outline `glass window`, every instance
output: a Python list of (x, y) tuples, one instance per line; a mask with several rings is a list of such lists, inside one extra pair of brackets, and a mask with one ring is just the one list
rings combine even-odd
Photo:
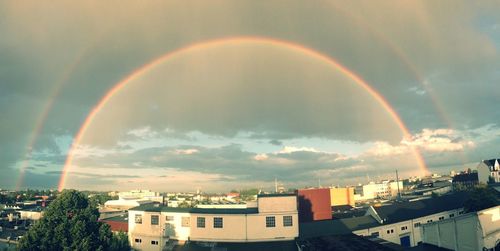
[(283, 216), (283, 226), (288, 227), (288, 226), (292, 226), (293, 225), (292, 216)]
[(152, 240), (151, 243), (153, 245), (158, 245), (158, 241)]
[(454, 214), (450, 214), (449, 217), (451, 218), (455, 216)]
[(401, 226), (401, 230), (407, 230), (407, 226), (403, 226), (402, 228)]
[(427, 223), (429, 223), (433, 222), (433, 220), (427, 220)]
[(205, 217), (197, 217), (197, 227), (200, 228), (205, 228)]
[(266, 219), (266, 227), (274, 227), (276, 226), (275, 221), (275, 217), (273, 216), (267, 216)]
[(142, 214), (136, 214), (135, 217), (135, 223), (138, 224), (142, 224)]
[(159, 225), (159, 216), (157, 215), (151, 215), (151, 225)]
[(417, 222), (418, 223), (414, 223), (414, 227), (416, 228), (420, 227), (421, 223)]
[(215, 228), (223, 228), (223, 218), (221, 217), (214, 217), (213, 226)]
[(174, 221), (174, 216), (166, 216), (166, 221)]
[(135, 243), (141, 243), (143, 241), (140, 239), (135, 239)]
[(439, 220), (444, 220), (444, 216), (440, 216), (442, 217), (439, 217)]
[(182, 217), (181, 220), (182, 222), (181, 223), (182, 227), (189, 227), (190, 225), (190, 217)]

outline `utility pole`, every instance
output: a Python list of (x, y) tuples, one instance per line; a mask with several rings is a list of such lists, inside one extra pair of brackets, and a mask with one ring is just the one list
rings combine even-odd
[(399, 184), (398, 170), (396, 170), (396, 180), (397, 184), (398, 196), (398, 200), (402, 199), (401, 198)]

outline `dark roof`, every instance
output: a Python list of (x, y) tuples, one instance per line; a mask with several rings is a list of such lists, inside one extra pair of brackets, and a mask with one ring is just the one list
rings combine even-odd
[[(493, 166), (495, 165), (495, 161), (498, 159), (491, 159), (489, 160), (483, 160), (483, 164), (484, 163), (489, 167)], [(499, 161), (500, 163), (500, 158)]]
[(143, 205), (129, 209), (131, 211), (135, 211), (158, 212), (166, 212), (187, 213), (191, 213), (212, 214), (254, 214), (258, 213), (258, 208), (182, 208), (176, 207), (158, 206), (146, 204), (147, 205)]
[(282, 193), (284, 194), (277, 193), (273, 193), (275, 194), (258, 194), (257, 197), (279, 197), (292, 196), (296, 196), (296, 194), (290, 193), (292, 194), (288, 193)]
[(400, 202), (389, 205), (386, 205), (378, 207), (373, 207), (382, 220), (384, 220), (384, 224), (389, 224), (408, 220), (423, 217), (445, 211), (462, 208), (466, 199), (468, 198), (468, 194), (465, 192), (459, 192), (441, 196), (440, 197), (421, 200), (408, 202)]
[(333, 212), (342, 212), (351, 210), (353, 207), (350, 205), (341, 205), (337, 206), (332, 206), (331, 208)]
[(214, 248), (204, 246), (196, 242), (192, 241), (184, 244), (180, 244), (174, 247), (174, 250), (183, 251), (209, 251), (214, 250), (233, 251), (253, 251), (257, 250), (262, 251), (296, 251), (297, 247), (294, 241), (280, 241), (258, 242), (236, 243), (230, 243), (220, 242), (216, 243)]
[(368, 215), (369, 216), (365, 216), (349, 218), (329, 220), (308, 222), (302, 223), (299, 226), (299, 236), (301, 239), (308, 238), (335, 235), (348, 234), (354, 231), (378, 226), (380, 225), (372, 216)]
[(103, 219), (100, 220), (102, 221), (107, 221), (124, 222), (128, 222), (128, 214), (124, 214), (116, 216)]
[(474, 173), (470, 173), (458, 174), (453, 177), (453, 182), (465, 182), (470, 181), (475, 182), (473, 181), (478, 181), (478, 173), (476, 172), (472, 172)]
[(303, 240), (298, 241), (298, 245), (301, 246), (303, 251), (316, 250), (344, 251), (384, 251), (395, 250), (391, 248), (371, 241), (367, 239), (356, 235), (351, 233), (344, 235), (337, 235), (320, 237)]

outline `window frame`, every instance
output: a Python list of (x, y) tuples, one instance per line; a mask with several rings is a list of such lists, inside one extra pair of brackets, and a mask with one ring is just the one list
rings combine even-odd
[[(151, 215), (151, 219), (150, 217), (151, 223), (150, 221), (151, 225), (159, 225), (159, 215)], [(152, 219), (156, 218), (155, 219), (155, 220)]]
[[(293, 225), (293, 216), (291, 216), (285, 215), (287, 216), (283, 216), (283, 226), (286, 227), (292, 227)], [(287, 224), (288, 223), (290, 224)]]
[[(185, 216), (181, 217), (181, 227), (190, 227), (190, 217), (188, 216)], [(186, 222), (187, 220), (187, 224)]]
[(206, 226), (206, 221), (205, 217), (197, 217), (197, 228), (205, 228)]
[(143, 220), (142, 216), (144, 215), (140, 214), (135, 214), (134, 220), (135, 224), (142, 224)]
[(223, 217), (213, 217), (213, 228), (223, 228)]
[(276, 217), (274, 216), (266, 216), (266, 220), (265, 218), (266, 224), (266, 228), (272, 228), (276, 227)]

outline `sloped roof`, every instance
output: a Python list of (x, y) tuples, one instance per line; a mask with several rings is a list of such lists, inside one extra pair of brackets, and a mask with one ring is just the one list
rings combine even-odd
[(458, 192), (452, 194), (440, 196), (440, 197), (408, 202), (400, 202), (389, 205), (386, 205), (378, 207), (374, 207), (374, 209), (380, 217), (380, 218), (384, 220), (384, 224), (389, 224), (408, 220), (423, 217), (445, 211), (462, 208), (466, 199), (468, 198), (468, 194), (465, 192)]

